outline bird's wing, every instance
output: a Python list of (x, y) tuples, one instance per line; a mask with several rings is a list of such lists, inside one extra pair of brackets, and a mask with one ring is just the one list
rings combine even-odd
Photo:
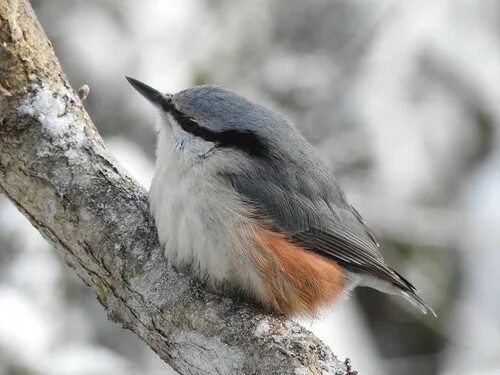
[(330, 173), (319, 167), (314, 166), (308, 170), (301, 170), (300, 166), (291, 170), (285, 171), (274, 168), (273, 173), (269, 173), (269, 166), (258, 167), (250, 173), (227, 173), (221, 176), (238, 191), (260, 220), (264, 219), (272, 229), (285, 235), (291, 240), (310, 250), (335, 261), (350, 271), (375, 276), (392, 284), (404, 291), (414, 292), (416, 288), (385, 263), (379, 250), (375, 237), (360, 215), (347, 201), (337, 182)]
[[(254, 164), (251, 171), (225, 173), (220, 175), (224, 182), (229, 184), (238, 192), (260, 221), (264, 220), (270, 229), (286, 236), (289, 240), (297, 243), (306, 249), (333, 260), (351, 272), (372, 276), (387, 282), (399, 289), (403, 296), (424, 313), (430, 312), (435, 315), (434, 311), (419, 297), (414, 286), (384, 262), (375, 237), (358, 212), (348, 203), (344, 194), (333, 176), (317, 158), (311, 157), (301, 164), (301, 159), (291, 160), (287, 163), (277, 162), (272, 159)], [(283, 169), (282, 165), (290, 165), (293, 161), (293, 168)]]
[(291, 234), (291, 239), (296, 241), (309, 250), (314, 251), (335, 261), (352, 272), (368, 274), (377, 277), (394, 285), (405, 291), (416, 292), (414, 286), (385, 263), (382, 258), (374, 255), (373, 245), (358, 237), (354, 237), (351, 231), (339, 228), (331, 227), (327, 230), (315, 228), (310, 228), (303, 231)]

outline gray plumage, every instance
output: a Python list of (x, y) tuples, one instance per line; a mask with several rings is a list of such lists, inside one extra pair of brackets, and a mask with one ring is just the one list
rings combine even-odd
[(265, 144), (273, 146), (267, 159), (256, 159), (249, 169), (230, 173), (220, 173), (220, 177), (237, 190), (258, 213), (259, 218), (265, 218), (272, 227), (309, 249), (336, 261), (349, 270), (356, 273), (367, 273), (390, 283), (408, 294), (421, 310), (433, 312), (416, 293), (415, 287), (385, 263), (374, 235), (361, 216), (347, 201), (345, 194), (327, 166), (320, 158), (315, 150), (301, 135), (296, 128), (280, 114), (267, 108), (249, 101), (236, 93), (214, 86), (209, 85), (187, 89), (174, 95), (173, 100), (178, 109), (206, 128), (216, 132), (230, 130), (252, 131), (264, 140)]
[(144, 95), (164, 108), (182, 128), (196, 138), (202, 138), (203, 144), (208, 143), (210, 147), (196, 147), (200, 160), (205, 160), (208, 155), (219, 155), (223, 163), (217, 163), (215, 177), (220, 183), (237, 192), (258, 220), (265, 221), (271, 229), (282, 234), (307, 249), (335, 261), (349, 272), (358, 284), (371, 286), (387, 292), (399, 292), (424, 312), (434, 313), (416, 293), (415, 287), (385, 263), (373, 234), (360, 215), (348, 202), (339, 184), (313, 147), (302, 137), (298, 130), (279, 113), (252, 102), (233, 92), (211, 85), (191, 88), (161, 99), (158, 92), (148, 93), (149, 87), (132, 79), (132, 84)]

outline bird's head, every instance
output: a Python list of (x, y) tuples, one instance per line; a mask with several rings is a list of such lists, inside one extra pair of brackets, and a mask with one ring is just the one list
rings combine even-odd
[(282, 115), (250, 101), (234, 92), (212, 85), (206, 85), (190, 88), (174, 94), (165, 94), (139, 81), (126, 77), (131, 85), (160, 111), (161, 117), (159, 128), (160, 136), (158, 146), (161, 154), (162, 147), (168, 147), (195, 157), (219, 154), (230, 154), (239, 155), (246, 158), (266, 158), (286, 144), (282, 141), (290, 137), (296, 130)]

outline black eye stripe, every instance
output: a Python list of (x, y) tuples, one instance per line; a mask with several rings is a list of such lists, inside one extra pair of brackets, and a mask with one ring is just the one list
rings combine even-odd
[(201, 126), (195, 121), (178, 110), (172, 103), (168, 103), (168, 105), (164, 105), (164, 109), (173, 116), (175, 120), (183, 130), (210, 142), (216, 143), (217, 147), (227, 147), (241, 150), (253, 156), (262, 157), (267, 157), (269, 153), (267, 145), (255, 133), (250, 131), (228, 130), (220, 132), (213, 131)]

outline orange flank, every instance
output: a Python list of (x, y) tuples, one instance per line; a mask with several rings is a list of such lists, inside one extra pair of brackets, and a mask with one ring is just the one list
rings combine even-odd
[(262, 230), (252, 238), (256, 245), (252, 254), (254, 260), (262, 276), (266, 290), (262, 300), (265, 305), (285, 314), (299, 315), (304, 314), (312, 315), (322, 306), (332, 302), (341, 294), (345, 283), (345, 275), (340, 266), (335, 262), (306, 250), (298, 244), (291, 242), (284, 235), (267, 230)]

